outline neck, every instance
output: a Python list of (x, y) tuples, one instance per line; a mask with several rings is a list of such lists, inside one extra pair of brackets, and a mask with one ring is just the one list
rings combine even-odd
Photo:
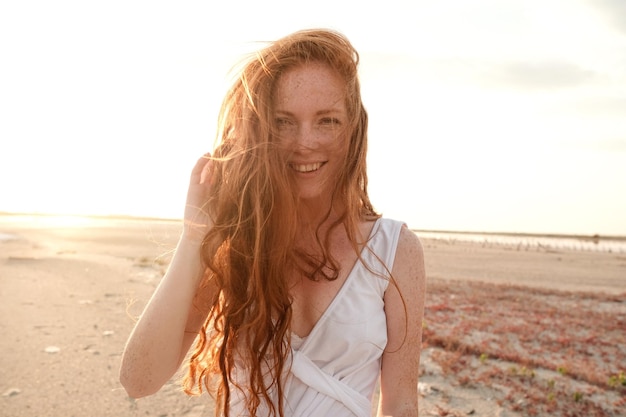
[(325, 226), (334, 223), (340, 216), (341, 211), (337, 205), (332, 203), (330, 199), (317, 198), (313, 199), (303, 199), (299, 201), (298, 211), (299, 219), (301, 226), (308, 228), (316, 229), (320, 226)]

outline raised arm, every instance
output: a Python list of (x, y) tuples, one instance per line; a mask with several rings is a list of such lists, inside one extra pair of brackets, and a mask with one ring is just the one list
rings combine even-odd
[(388, 343), (382, 358), (381, 392), (378, 416), (406, 417), (418, 417), (418, 393), (417, 388), (421, 347), (422, 327), (425, 293), (425, 273), (422, 247), (416, 235), (404, 226), (400, 236), (392, 273), (397, 286), (390, 282), (384, 298), (387, 321)]
[(211, 162), (206, 155), (198, 161), (192, 172), (187, 199), (183, 231), (173, 258), (167, 271), (135, 326), (129, 338), (122, 357), (120, 372), (120, 381), (130, 396), (136, 398), (150, 395), (156, 392), (174, 375), (194, 340), (208, 312), (199, 311), (193, 304), (193, 300), (205, 270), (200, 255), (201, 241), (210, 226), (209, 218), (204, 214), (203, 205), (206, 200), (211, 168)]

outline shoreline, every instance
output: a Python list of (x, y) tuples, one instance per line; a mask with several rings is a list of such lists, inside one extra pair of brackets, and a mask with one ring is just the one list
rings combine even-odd
[[(411, 228), (411, 231), (420, 234), (435, 235), (470, 236), (490, 236), (494, 237), (501, 236), (519, 238), (538, 238), (561, 239), (574, 239), (584, 241), (592, 241), (603, 240), (621, 242), (626, 243), (626, 235), (562, 233), (555, 233), (547, 232), (543, 233), (535, 232), (531, 233), (525, 232), (497, 231), (448, 230), (444, 229), (439, 230), (431, 229)], [(111, 215), (83, 214), (43, 213), (34, 212), (30, 213), (12, 212), (8, 212), (0, 211), (0, 219), (4, 217), (21, 218), (34, 218), (49, 219), (60, 218), (69, 219), (74, 218), (79, 219), (105, 221), (128, 221), (178, 223), (182, 222), (182, 218), (176, 218), (128, 215), (116, 214)]]

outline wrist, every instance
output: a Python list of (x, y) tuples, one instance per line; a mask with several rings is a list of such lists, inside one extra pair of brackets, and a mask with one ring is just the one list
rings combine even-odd
[(200, 233), (196, 231), (184, 229), (180, 236), (179, 241), (179, 247), (182, 245), (189, 246), (193, 246), (199, 249), (203, 242), (205, 235), (204, 233)]
[(189, 240), (197, 242), (202, 242), (205, 236), (209, 229), (209, 224), (203, 222), (199, 222), (184, 218), (183, 221), (183, 237)]
[(171, 263), (169, 268), (178, 271), (183, 271), (182, 275), (192, 276), (196, 279), (200, 279), (204, 270), (202, 258), (202, 239), (198, 239), (183, 232), (180, 237)]

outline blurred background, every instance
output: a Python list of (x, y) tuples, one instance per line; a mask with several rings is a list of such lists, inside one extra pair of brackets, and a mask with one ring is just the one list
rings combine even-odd
[(279, 0), (230, 2), (115, 0), (105, 2), (24, 0), (0, 3), (0, 211), (9, 212), (136, 216), (179, 218), (182, 213), (189, 171), (198, 156), (212, 148), (218, 109), (230, 79), (232, 66), (267, 42), (303, 28), (324, 27), (343, 31), (361, 53), (361, 75), (364, 100), (370, 115), (369, 173), (371, 201), (386, 216), (405, 220), (410, 227), (423, 230), (526, 233), (626, 235), (626, 54), (626, 2), (619, 0), (465, 0), (360, 2), (321, 0), (305, 4)]

